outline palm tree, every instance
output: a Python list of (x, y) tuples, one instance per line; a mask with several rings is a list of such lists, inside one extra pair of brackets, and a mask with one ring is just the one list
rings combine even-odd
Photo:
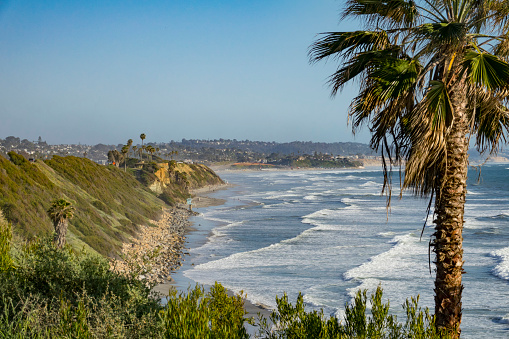
[(147, 146), (145, 145), (143, 145), (140, 149), (140, 161), (143, 157), (143, 153), (147, 150)]
[(52, 202), (50, 207), (47, 212), (49, 216), (53, 223), (55, 230), (54, 243), (57, 248), (63, 248), (65, 244), (66, 240), (66, 234), (68, 226), (68, 221), (73, 218), (75, 210), (71, 203), (66, 200), (62, 198), (63, 199), (57, 199)]
[(150, 161), (152, 161), (153, 155), (156, 150), (153, 146), (149, 145), (147, 148), (148, 152), (150, 152)]
[(140, 133), (140, 138), (142, 142), (142, 145), (140, 151), (140, 162), (142, 159), (142, 154), (144, 149), (145, 149), (143, 144), (144, 142), (145, 137), (146, 139), (146, 135), (147, 134), (143, 133), (141, 135)]
[(504, 1), (454, 0), (349, 0), (343, 13), (343, 18), (361, 18), (367, 30), (325, 33), (310, 46), (310, 61), (315, 62), (332, 57), (340, 62), (338, 69), (329, 79), (333, 96), (354, 78), (358, 80), (360, 91), (350, 105), (349, 114), (354, 132), (363, 124), (367, 124), (372, 132), (371, 147), (381, 151), (384, 162), (385, 189), (388, 194), (388, 207), (390, 202), (392, 168), (406, 161), (402, 189), (410, 189), (417, 195), (430, 197), (430, 206), (434, 198), (434, 217), (435, 228), (432, 244), (436, 257), (435, 302), (436, 327), (455, 337), (460, 336), (463, 260), (462, 235), (470, 137), (474, 136), (476, 149), (482, 153), (492, 154), (498, 150), (500, 141), (504, 142), (509, 126), (509, 113), (505, 105), (509, 91), (509, 3)]
[(136, 147), (138, 146), (134, 146), (132, 147), (133, 151), (133, 156), (136, 156), (136, 152), (138, 148)]
[(130, 154), (131, 146), (132, 148), (133, 141), (132, 139), (128, 139), (127, 143), (128, 149), (128, 155)]
[(126, 173), (126, 171), (127, 155), (129, 151), (129, 147), (128, 145), (124, 145), (121, 150), (122, 154), (123, 152), (124, 160), (124, 167)]

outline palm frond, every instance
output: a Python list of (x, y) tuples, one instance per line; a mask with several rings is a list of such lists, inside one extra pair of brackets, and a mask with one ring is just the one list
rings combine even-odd
[(424, 97), (419, 103), (411, 114), (407, 130), (412, 144), (405, 171), (404, 188), (412, 188), (416, 194), (425, 195), (429, 194), (436, 189), (436, 182), (437, 176), (441, 172), (445, 165), (446, 142), (446, 136), (448, 129), (453, 125), (453, 111), (446, 84), (441, 81), (431, 81), (428, 89)]
[(497, 152), (502, 143), (506, 143), (509, 129), (509, 109), (501, 103), (505, 100), (505, 95), (495, 95), (479, 89), (474, 89), (470, 96), (469, 105), (476, 108), (473, 114), (474, 121), (472, 133), (476, 134), (476, 145), (477, 149), (481, 154), (486, 152), (492, 154)]
[(502, 37), (501, 37), (498, 43), (494, 46), (493, 50), (493, 54), (506, 59), (509, 57), (509, 36), (504, 36)]
[(328, 83), (332, 87), (331, 96), (335, 96), (343, 87), (348, 82), (364, 72), (378, 60), (382, 60), (393, 59), (400, 54), (400, 49), (396, 46), (389, 46), (391, 47), (383, 50), (378, 50), (359, 53), (349, 59), (345, 64), (345, 66), (339, 69), (329, 77)]
[(463, 68), (462, 72), (465, 72), (471, 84), (477, 85), (482, 87), (489, 91), (494, 91), (507, 89), (509, 85), (509, 64), (493, 55), (483, 52), (477, 52), (469, 49), (464, 56), (464, 60), (462, 64)]
[(369, 80), (364, 86), (363, 90), (358, 97), (355, 98), (350, 107), (350, 116), (353, 120), (352, 126), (354, 130), (363, 124), (364, 120), (369, 119), (373, 124), (372, 129), (373, 133), (372, 144), (373, 148), (377, 149), (382, 141), (383, 136), (388, 134), (398, 125), (399, 121), (406, 111), (410, 111), (413, 107), (413, 103), (417, 78), (422, 67), (417, 60), (409, 59), (379, 59), (373, 61), (373, 66), (370, 72)]
[(350, 17), (361, 17), (365, 20), (367, 24), (376, 27), (392, 28), (413, 26), (419, 16), (418, 10), (414, 1), (410, 0), (348, 0), (342, 16), (343, 19)]
[(464, 46), (468, 32), (467, 27), (464, 23), (452, 22), (442, 22), (440, 23), (428, 23), (420, 25), (413, 30), (411, 34), (411, 38), (421, 42), (429, 51), (436, 52), (445, 45), (450, 47), (459, 46)]
[(419, 110), (418, 115), (427, 114), (431, 119), (431, 127), (435, 130), (446, 128), (448, 128), (452, 125), (453, 119), (453, 111), (450, 99), (448, 94), (446, 85), (441, 81), (432, 80), (428, 90), (418, 109)]
[(387, 32), (383, 31), (355, 31), (351, 32), (334, 32), (322, 33), (323, 37), (314, 42), (310, 47), (308, 54), (311, 63), (313, 63), (332, 56), (337, 58), (353, 56), (357, 53), (362, 52), (385, 49), (390, 44)]
[(502, 32), (506, 33), (509, 28), (509, 1), (505, 0), (500, 1), (486, 1), (489, 8), (490, 16), (489, 16), (492, 26), (499, 28)]

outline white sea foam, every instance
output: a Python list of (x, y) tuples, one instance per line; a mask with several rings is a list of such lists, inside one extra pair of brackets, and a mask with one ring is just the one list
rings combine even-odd
[(289, 202), (282, 202), (284, 203), (270, 204), (265, 204), (261, 207), (263, 208), (270, 209), (279, 208), (291, 205), (291, 203)]
[(378, 183), (374, 181), (368, 181), (360, 185), (361, 187), (368, 188), (374, 188), (381, 189), (383, 185)]
[[(420, 305), (427, 308), (433, 305), (433, 275), (428, 270), (428, 240), (418, 241), (428, 201), (407, 198), (394, 200), (388, 220), (385, 211), (385, 198), (380, 196), (380, 186), (383, 180), (378, 169), (375, 175), (354, 170), (350, 172), (289, 172), (259, 173), (255, 176), (245, 172), (240, 180), (245, 180), (249, 188), (242, 192), (241, 199), (264, 201), (266, 206), (239, 211), (217, 208), (215, 213), (205, 214), (226, 225), (209, 244), (198, 253), (203, 256), (193, 258), (194, 265), (183, 274), (201, 283), (212, 283), (217, 280), (233, 291), (245, 290), (249, 300), (275, 306), (274, 296), (286, 292), (293, 303), (299, 290), (303, 292), (305, 302), (314, 307), (323, 307), (327, 315), (331, 314), (341, 319), (344, 313), (343, 305), (351, 300), (358, 289), (367, 289), (370, 295), (381, 282), (385, 298), (391, 300), (391, 311), (405, 317), (400, 306), (407, 297), (420, 295)], [(471, 305), (471, 311), (465, 314), (462, 325), (465, 338), (487, 338), (494, 331), (500, 331), (491, 337), (505, 337), (507, 332), (501, 333), (509, 322), (509, 308), (502, 298), (496, 298), (506, 292), (506, 285), (499, 279), (509, 280), (509, 248), (505, 248), (509, 226), (505, 227), (509, 219), (509, 202), (502, 193), (489, 195), (487, 188), (480, 186), (469, 191), (465, 216), (465, 268), (468, 272), (465, 283), (464, 304)], [(261, 240), (265, 247), (252, 251), (253, 243), (245, 247), (235, 239), (249, 239), (249, 231), (258, 226), (265, 236)], [(246, 227), (231, 224), (245, 218)], [(470, 332), (484, 327), (489, 335), (477, 335), (484, 332)], [(272, 236), (280, 242), (268, 246)], [(492, 269), (494, 274), (490, 278), (484, 273)], [(312, 199), (320, 200), (319, 211)], [(486, 298), (478, 298), (479, 291), (486, 294)], [(503, 249), (485, 255), (494, 248)], [(426, 230), (424, 239), (433, 231)], [(271, 219), (277, 224), (270, 228)], [(233, 172), (232, 177), (241, 175)], [(282, 213), (288, 208), (289, 214)], [(431, 227), (431, 215), (428, 223)]]
[(300, 195), (296, 193), (292, 192), (286, 192), (282, 193), (275, 193), (264, 198), (264, 199), (271, 200), (277, 200), (286, 198), (299, 197), (300, 197)]
[(392, 237), (397, 233), (390, 231), (388, 232), (382, 232), (377, 234), (384, 237), (391, 237), (392, 235)]
[(413, 257), (420, 254), (427, 254), (427, 243), (419, 242), (419, 237), (412, 234), (395, 236), (389, 243), (395, 244), (389, 250), (373, 257), (367, 262), (344, 273), (344, 279), (363, 279), (388, 277), (411, 278), (415, 276), (415, 271), (417, 267), (420, 271), (424, 263), (420, 263)]
[(304, 216), (301, 218), (306, 219), (319, 218), (328, 217), (338, 213), (337, 210), (326, 209), (322, 209)]
[(359, 286), (347, 289), (348, 294), (351, 298), (352, 302), (355, 297), (355, 296), (359, 290), (366, 290), (370, 293), (372, 293), (378, 286), (382, 285), (382, 281), (380, 279), (370, 278), (366, 278), (368, 279), (363, 279), (361, 284)]
[(302, 199), (310, 201), (314, 201), (319, 199), (319, 195), (317, 194), (310, 194), (312, 195), (307, 195)]
[(492, 273), (496, 276), (500, 278), (505, 280), (509, 280), (509, 247), (507, 247), (494, 251), (490, 252), (490, 256), (495, 257), (500, 262), (492, 269)]

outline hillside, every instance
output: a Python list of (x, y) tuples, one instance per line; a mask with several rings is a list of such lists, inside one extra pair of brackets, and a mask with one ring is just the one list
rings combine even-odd
[[(0, 155), (0, 207), (6, 219), (12, 222), (14, 235), (19, 240), (26, 239), (53, 232), (53, 226), (46, 212), (52, 200), (63, 197), (71, 201), (76, 208), (75, 216), (70, 223), (67, 239), (70, 244), (79, 248), (84, 246), (104, 255), (115, 255), (123, 243), (137, 233), (138, 225), (149, 225), (149, 219), (157, 219), (165, 202), (172, 203), (183, 202), (189, 195), (188, 188), (223, 182), (205, 166), (180, 164), (171, 170), (159, 168), (155, 163), (146, 168), (122, 170), (114, 166), (103, 166), (84, 158), (55, 156), (50, 160), (29, 162), (21, 156), (11, 152), (9, 161)], [(167, 181), (159, 184), (163, 189), (154, 191), (148, 188), (157, 185), (158, 179), (155, 172), (166, 173)]]

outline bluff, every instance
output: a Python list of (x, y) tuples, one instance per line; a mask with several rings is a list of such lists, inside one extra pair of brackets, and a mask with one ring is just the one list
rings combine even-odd
[[(69, 224), (67, 240), (73, 247), (80, 248), (84, 247), (104, 255), (115, 255), (121, 247), (123, 242), (129, 241), (138, 231), (140, 225), (151, 225), (150, 221), (158, 218), (163, 207), (183, 202), (189, 195), (189, 188), (221, 183), (221, 179), (212, 171), (203, 165), (175, 164), (149, 164), (136, 168), (121, 169), (114, 166), (103, 166), (87, 159), (71, 156), (66, 157), (54, 156), (50, 160), (30, 162), (12, 151), (9, 155), (10, 160), (0, 156), (0, 207), (6, 219), (12, 223), (15, 238), (20, 241), (53, 232), (53, 225), (46, 213), (53, 199), (64, 198), (72, 202), (76, 209), (75, 215)], [(157, 185), (161, 189), (154, 189)]]

